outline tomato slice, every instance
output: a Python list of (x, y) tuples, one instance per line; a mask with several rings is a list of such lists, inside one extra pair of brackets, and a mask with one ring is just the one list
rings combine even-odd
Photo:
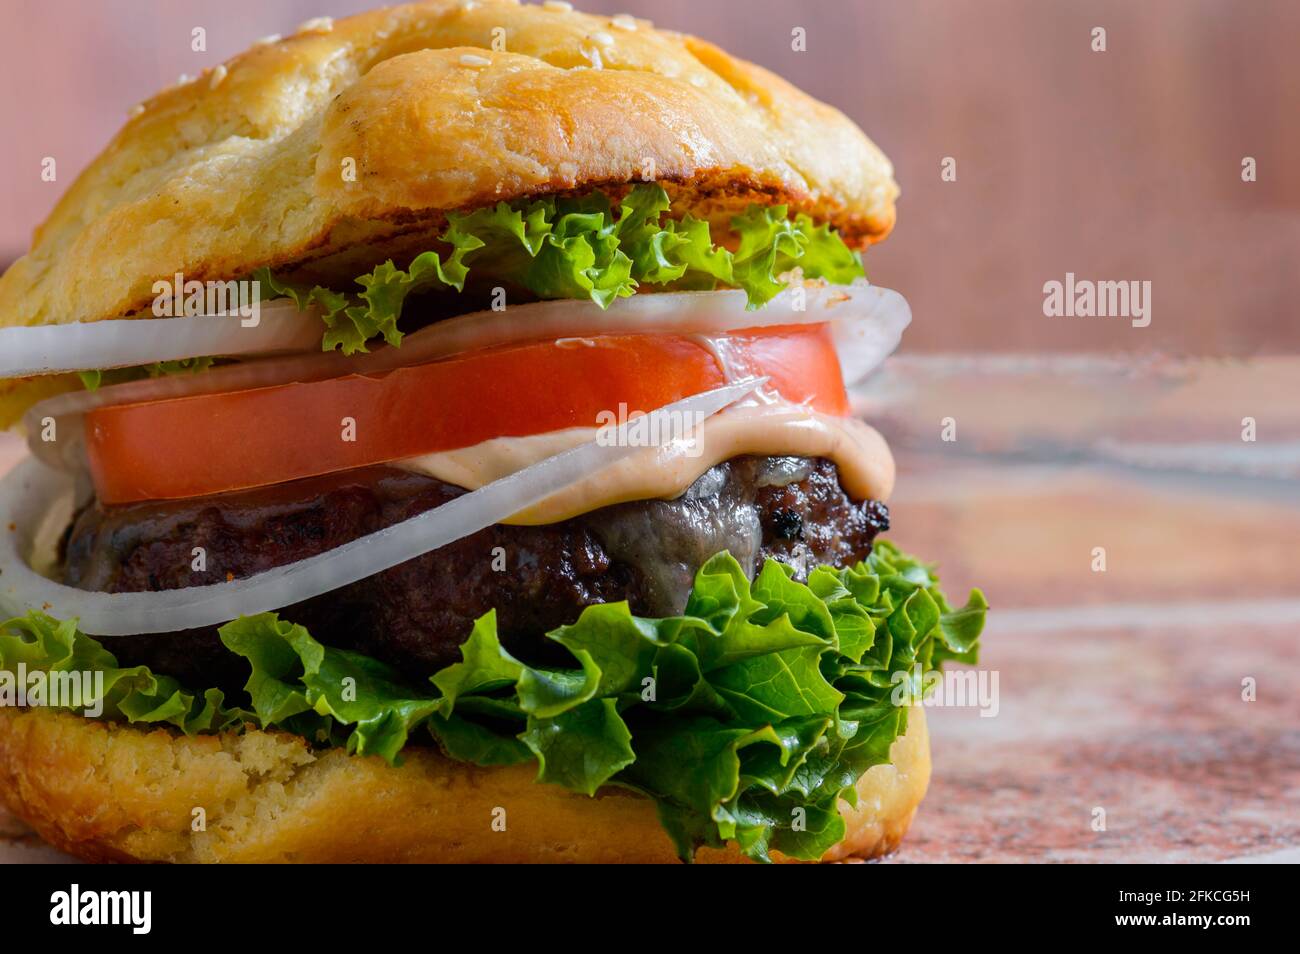
[(768, 388), (788, 401), (840, 416), (849, 410), (833, 342), (826, 324), (743, 330), (716, 338), (652, 334), (606, 336), (503, 347), (372, 375), (349, 375), (328, 380), (98, 408), (85, 417), (90, 470), (100, 500), (107, 504), (192, 497), (251, 488), (472, 445), (495, 437), (532, 435), (576, 426), (595, 426), (601, 411), (647, 411), (726, 383), (729, 377), (761, 373), (772, 378)]

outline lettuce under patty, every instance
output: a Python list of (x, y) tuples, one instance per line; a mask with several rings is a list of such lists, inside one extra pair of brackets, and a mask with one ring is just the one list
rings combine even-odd
[(276, 294), (293, 298), (301, 310), (318, 304), (326, 326), (322, 350), (340, 349), (347, 354), (367, 351), (367, 342), (379, 337), (395, 347), (403, 338), (398, 323), (405, 298), (415, 292), (444, 289), (463, 290), (471, 270), (492, 282), (504, 282), (523, 287), (542, 299), (589, 299), (606, 309), (614, 300), (634, 294), (642, 283), (682, 290), (732, 287), (746, 291), (750, 309), (762, 306), (787, 286), (781, 276), (798, 267), (805, 276), (844, 285), (863, 275), (861, 261), (829, 226), (818, 227), (806, 213), (789, 218), (787, 206), (751, 206), (730, 223), (738, 244), (734, 252), (714, 243), (708, 222), (691, 216), (669, 217), (670, 199), (658, 184), (638, 184), (614, 208), (609, 197), (600, 192), (578, 197), (544, 197), (451, 214), (439, 241), (447, 252), (427, 251), (417, 256), (404, 271), (389, 260), (355, 280), (360, 292), (295, 285), (262, 268), (252, 275)]
[(499, 644), (493, 612), (479, 619), (461, 650), (462, 659), (418, 686), (371, 657), (322, 645), (303, 628), (268, 613), (239, 619), (220, 628), (222, 643), (250, 664), (247, 709), (228, 704), (220, 690), (193, 691), (143, 667), (123, 667), (98, 641), (38, 611), (0, 625), (0, 671), (104, 671), (104, 716), (134, 723), (164, 723), (188, 734), (235, 728), (247, 723), (294, 732), (318, 743), (398, 762), (407, 744), (430, 735), (448, 757), (486, 767), (536, 761), (539, 780), (590, 795), (611, 784), (650, 796), (683, 861), (700, 847), (734, 841), (747, 856), (765, 862), (773, 849), (799, 859), (816, 859), (845, 836), (838, 802), (856, 803), (855, 783), (869, 767), (889, 761), (890, 745), (906, 730), (907, 707), (894, 704), (895, 673), (929, 672), (949, 661), (974, 664), (987, 604), (977, 589), (960, 610), (948, 606), (932, 568), (880, 540), (866, 561), (845, 570), (817, 567), (803, 585), (786, 565), (769, 559), (752, 583), (729, 553), (719, 553), (701, 568), (682, 617), (638, 619), (623, 602), (588, 606), (576, 622), (547, 634), (572, 655), (572, 666), (537, 668), (515, 658)]

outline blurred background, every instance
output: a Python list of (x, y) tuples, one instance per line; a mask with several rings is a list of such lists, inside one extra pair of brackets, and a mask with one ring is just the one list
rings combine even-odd
[[(872, 281), (903, 291), (916, 313), (906, 351), (1114, 351), (1238, 357), (1300, 349), (1300, 162), (1300, 4), (1290, 0), (1100, 0), (1072, 4), (1022, 0), (587, 0), (577, 6), (591, 12), (630, 12), (664, 27), (698, 34), (771, 69), (850, 115), (892, 157), (903, 189), (897, 232), (866, 258)], [(0, 265), (21, 254), (58, 195), (124, 122), (128, 108), (179, 77), (221, 62), (263, 35), (289, 32), (311, 16), (340, 16), (374, 5), (366, 0), (7, 0), (0, 7), (0, 124), (8, 140), (0, 158)], [(1153, 322), (1141, 330), (1120, 319), (1049, 319), (1042, 314), (1043, 284), (1070, 272), (1083, 279), (1152, 281)], [(56, 157), (60, 181), (41, 182), (41, 160)], [(206, 28), (207, 52), (191, 50), (191, 29)], [(1242, 158), (1256, 159), (1258, 181), (1242, 182)], [(1106, 28), (1107, 52), (1093, 53), (1091, 30)], [(957, 181), (941, 181), (941, 161), (956, 159)], [(807, 51), (791, 50), (795, 27), (805, 30)]]
[[(984, 720), (973, 709), (932, 712), (936, 778), (899, 861), (1207, 861), (1256, 856), (1300, 860), (1300, 579), (1295, 560), (1300, 527), (1300, 9), (1298, 0), (890, 0), (580, 0), (588, 12), (626, 12), (702, 36), (771, 69), (853, 117), (893, 159), (903, 191), (895, 235), (866, 255), (869, 277), (908, 296), (915, 316), (902, 350), (856, 396), (861, 412), (887, 436), (899, 464), (891, 536), (908, 549), (940, 560), (950, 595), (979, 583), (993, 605), (980, 666), (1002, 673), (1004, 718)], [(58, 196), (124, 122), (129, 108), (184, 73), (194, 75), (271, 33), (288, 33), (307, 18), (358, 11), (373, 0), (4, 0), (0, 8), (0, 129), (0, 263), (17, 256)], [(1082, 279), (1151, 281), (1152, 324), (1142, 329), (1121, 318), (1045, 318), (1042, 286), (1070, 272)], [(20, 455), (20, 442), (0, 434), (0, 473)], [(44, 156), (57, 157), (59, 182), (40, 181)], [(1110, 811), (1109, 831), (1091, 827), (1096, 805)], [(205, 27), (207, 52), (191, 51), (191, 30)], [(1242, 701), (1245, 678), (1259, 680), (1258, 702)], [(1105, 28), (1107, 52), (1092, 52), (1093, 28)], [(20, 860), (42, 852), (20, 832)], [(944, 158), (956, 160), (956, 182), (940, 178)], [(1242, 181), (1244, 158), (1254, 159), (1258, 181)], [(790, 47), (797, 27), (806, 35), (806, 52)], [(0, 860), (9, 841), (0, 811)]]

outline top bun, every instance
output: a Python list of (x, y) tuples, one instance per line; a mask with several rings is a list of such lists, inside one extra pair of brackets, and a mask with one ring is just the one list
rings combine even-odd
[(880, 239), (892, 228), (897, 190), (889, 161), (843, 113), (810, 98), (779, 78), (691, 36), (655, 29), (647, 21), (580, 14), (559, 3), (524, 7), (508, 0), (431, 0), (341, 19), (309, 21), (288, 39), (267, 38), (225, 64), (148, 100), (69, 190), (35, 235), (33, 248), (0, 279), (0, 326), (57, 324), (125, 316), (149, 305), (153, 283), (182, 272), (185, 280), (236, 279), (263, 265), (289, 269), (309, 262), (317, 275), (332, 261), (351, 277), (361, 267), (416, 248), (440, 227), (445, 212), (536, 194), (659, 180), (682, 208), (718, 221), (750, 201), (785, 203), (835, 227), (856, 248)]

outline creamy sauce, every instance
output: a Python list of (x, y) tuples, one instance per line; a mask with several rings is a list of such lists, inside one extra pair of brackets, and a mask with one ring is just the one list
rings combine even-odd
[[(887, 499), (894, 482), (894, 460), (882, 436), (863, 421), (820, 414), (789, 404), (767, 403), (731, 408), (703, 422), (698, 442), (689, 453), (679, 444), (643, 447), (504, 522), (512, 524), (535, 525), (558, 522), (601, 507), (628, 501), (677, 497), (713, 465), (746, 454), (829, 458), (837, 465), (844, 490), (854, 499)], [(472, 490), (565, 450), (596, 440), (597, 428), (570, 428), (534, 436), (494, 438), (470, 447), (415, 457), (394, 465)]]

